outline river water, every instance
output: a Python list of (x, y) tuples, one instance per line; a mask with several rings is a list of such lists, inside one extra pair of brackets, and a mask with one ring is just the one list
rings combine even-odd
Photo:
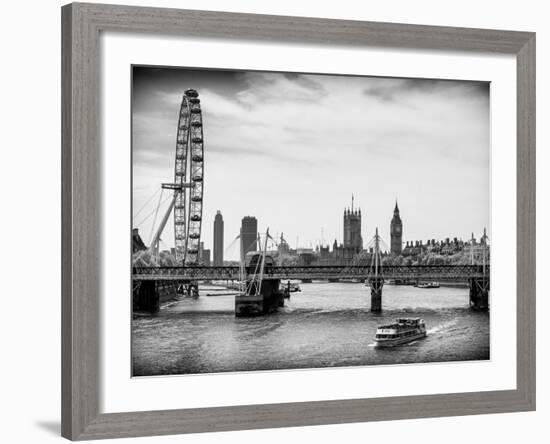
[[(369, 313), (370, 289), (361, 283), (312, 283), (300, 285), (303, 292), (293, 293), (278, 313), (256, 318), (235, 318), (234, 313), (234, 296), (206, 296), (229, 291), (202, 286), (200, 299), (183, 299), (163, 307), (156, 316), (134, 318), (132, 322), (132, 346), (133, 376), (140, 376), (325, 367), (477, 360), (489, 360), (490, 336), (489, 313), (474, 312), (469, 307), (468, 288), (421, 289), (409, 286), (385, 285), (383, 291), (383, 313), (377, 314)], [(393, 349), (377, 349), (372, 345), (377, 325), (393, 321), (396, 317), (421, 317), (426, 321), (428, 337)]]

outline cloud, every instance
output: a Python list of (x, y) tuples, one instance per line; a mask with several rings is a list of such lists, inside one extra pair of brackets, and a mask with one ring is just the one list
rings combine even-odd
[(423, 96), (458, 98), (470, 98), (481, 99), (488, 98), (489, 82), (458, 81), (448, 80), (420, 79), (402, 79), (370, 78), (367, 85), (363, 90), (363, 94), (369, 97), (376, 98), (384, 102), (396, 102), (413, 101), (410, 99), (417, 99)]
[[(205, 127), (209, 128), (205, 138), (212, 151), (225, 155), (229, 154), (262, 156), (281, 161), (328, 160), (335, 157), (335, 148), (346, 154), (367, 149), (374, 155), (392, 158), (440, 155), (467, 162), (477, 160), (479, 145), (488, 143), (487, 121), (488, 111), (487, 85), (474, 82), (327, 76), (249, 72), (240, 74), (240, 91), (233, 95), (223, 93), (208, 87), (200, 90)], [(175, 139), (177, 114), (181, 99), (181, 90), (157, 91), (151, 95), (149, 105), (134, 113), (134, 151), (139, 154), (142, 150), (166, 152)], [(161, 156), (143, 158), (138, 155), (136, 161), (161, 160)]]
[(299, 74), (295, 75), (272, 73), (246, 73), (245, 78), (247, 88), (237, 94), (236, 100), (252, 108), (260, 106), (271, 105), (290, 101), (295, 102), (317, 102), (325, 92), (323, 85), (317, 81), (311, 76), (307, 76)]

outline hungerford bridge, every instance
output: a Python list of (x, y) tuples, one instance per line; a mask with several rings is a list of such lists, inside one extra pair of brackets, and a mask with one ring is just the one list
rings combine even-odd
[[(157, 256), (162, 233), (171, 213), (174, 217), (175, 258), (183, 266), (173, 267), (133, 267), (133, 290), (134, 306), (153, 311), (158, 310), (161, 290), (184, 286), (186, 294), (198, 297), (198, 281), (239, 281), (242, 290), (236, 297), (236, 314), (249, 312), (256, 314), (268, 312), (275, 297), (277, 307), (284, 304), (284, 294), (280, 290), (280, 282), (291, 279), (312, 280), (329, 280), (352, 279), (364, 282), (371, 287), (371, 311), (382, 311), (382, 289), (386, 280), (405, 281), (468, 281), (470, 288), (470, 307), (485, 311), (488, 307), (489, 279), (489, 266), (485, 264), (485, 248), (483, 265), (416, 265), (382, 266), (379, 244), (381, 240), (377, 230), (373, 239), (374, 251), (369, 265), (360, 264), (337, 266), (278, 266), (266, 259), (268, 232), (265, 247), (257, 256), (255, 264), (244, 266), (244, 259), (240, 266), (201, 266), (199, 260), (199, 249), (202, 221), (204, 170), (203, 123), (199, 95), (195, 89), (185, 90), (179, 113), (175, 158), (174, 182), (162, 184), (161, 189), (173, 192), (169, 206), (151, 240), (149, 250)], [(161, 202), (160, 198), (155, 213), (155, 221)]]
[[(281, 289), (281, 282), (293, 280), (326, 280), (330, 281), (349, 280), (366, 283), (371, 289), (371, 311), (378, 312), (382, 310), (382, 289), (387, 280), (399, 282), (439, 281), (468, 282), (470, 289), (470, 306), (476, 310), (488, 310), (489, 281), (490, 269), (483, 259), (483, 265), (404, 265), (382, 266), (380, 247), (381, 239), (377, 230), (372, 242), (374, 246), (369, 265), (364, 264), (323, 266), (291, 266), (277, 265), (271, 260), (266, 260), (266, 247), (260, 249), (247, 266), (211, 266), (133, 267), (134, 288), (141, 288), (149, 292), (149, 302), (153, 309), (158, 309), (159, 293), (159, 285), (175, 288), (182, 286), (188, 290), (192, 289), (198, 298), (198, 282), (225, 281), (235, 281), (241, 284), (240, 292), (235, 296), (235, 314), (260, 314), (272, 311), (274, 299), (277, 307), (282, 306), (288, 293)], [(266, 233), (266, 245), (270, 234)]]
[[(369, 265), (350, 266), (264, 266), (263, 275), (263, 281), (271, 281), (278, 287), (281, 281), (294, 280), (324, 280), (333, 281), (351, 279), (363, 281), (371, 286), (371, 311), (382, 311), (382, 288), (385, 280), (406, 281), (468, 281), (470, 288), (470, 306), (477, 310), (484, 310), (488, 309), (489, 275), (490, 271), (489, 266), (475, 265), (414, 265), (386, 266), (379, 268), (379, 273)], [(133, 272), (133, 282), (162, 282), (185, 283), (222, 280), (227, 281), (240, 281), (242, 275), (240, 266), (195, 266), (191, 267), (134, 267)], [(245, 267), (247, 281), (251, 281), (254, 272), (250, 267)]]
[[(482, 265), (407, 265), (389, 266), (380, 267), (380, 273), (386, 280), (409, 281), (461, 281), (469, 279), (482, 279), (486, 277), (489, 271), (489, 265), (484, 269)], [(359, 279), (367, 281), (375, 276), (375, 272), (370, 265), (359, 265), (339, 266), (324, 265), (320, 266), (264, 266), (263, 279), (280, 280), (340, 280)], [(236, 281), (240, 279), (241, 268), (237, 266), (202, 266), (182, 267), (175, 266), (171, 267), (133, 267), (133, 280), (138, 281), (158, 280), (165, 281), (180, 281), (184, 282), (221, 280)], [(247, 266), (247, 275), (252, 274), (252, 270)]]

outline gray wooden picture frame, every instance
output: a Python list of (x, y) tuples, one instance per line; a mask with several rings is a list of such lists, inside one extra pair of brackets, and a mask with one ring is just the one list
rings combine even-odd
[[(75, 3), (62, 7), (62, 436), (74, 440), (283, 427), (534, 410), (535, 406), (535, 33), (277, 16)], [(168, 34), (182, 36), (207, 36), (226, 39), (269, 40), (337, 46), (371, 46), (511, 54), (517, 59), (517, 386), (515, 390), (273, 404), (116, 413), (100, 413), (99, 408), (99, 375), (100, 209), (100, 189), (101, 185), (99, 79), (100, 56), (99, 35), (104, 31)]]

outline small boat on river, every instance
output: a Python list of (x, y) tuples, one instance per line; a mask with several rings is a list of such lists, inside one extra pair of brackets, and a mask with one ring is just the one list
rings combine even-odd
[(297, 282), (287, 281), (286, 283), (281, 281), (280, 286), (281, 291), (285, 291), (289, 293), (296, 292), (301, 292), (301, 288), (299, 284)]

